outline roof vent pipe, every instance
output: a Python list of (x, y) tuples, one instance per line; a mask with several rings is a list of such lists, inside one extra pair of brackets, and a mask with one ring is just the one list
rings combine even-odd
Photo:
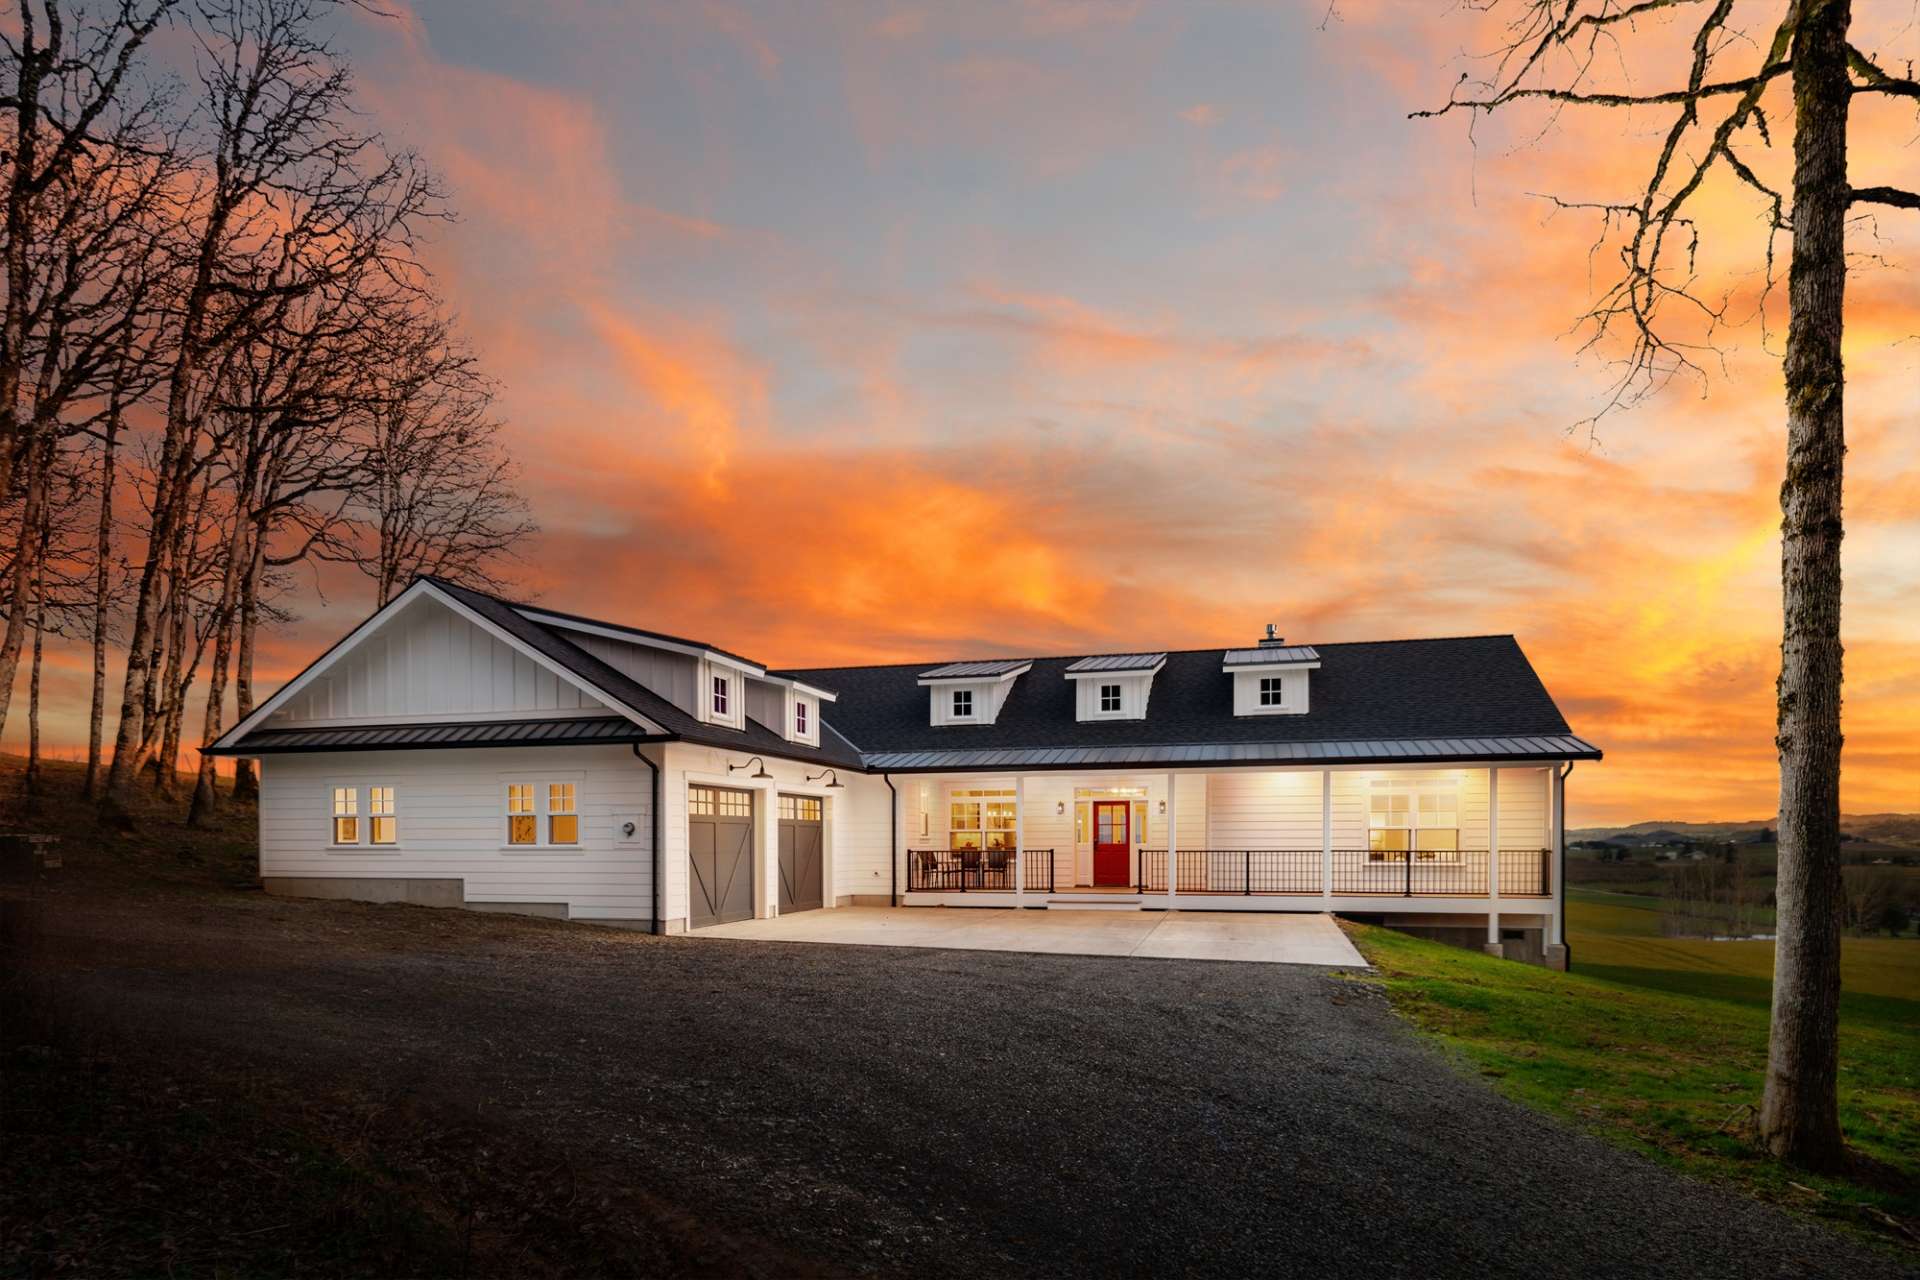
[(1267, 623), (1265, 636), (1259, 642), (1260, 647), (1277, 647), (1284, 644), (1284, 639), (1276, 634), (1277, 630), (1276, 625), (1272, 623)]

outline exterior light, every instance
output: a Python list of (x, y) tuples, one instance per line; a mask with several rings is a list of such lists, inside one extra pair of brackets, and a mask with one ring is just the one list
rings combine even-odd
[(758, 765), (757, 771), (749, 775), (750, 779), (759, 780), (771, 779), (772, 775), (766, 771), (763, 759), (759, 756), (754, 756), (744, 763), (737, 765), (729, 763), (727, 767), (729, 775), (739, 770), (743, 770)]
[(1056, 816), (1064, 816), (1066, 809), (1066, 805), (1064, 801), (1056, 801)]
[(836, 770), (829, 768), (818, 774), (809, 775), (805, 778), (805, 782), (813, 782), (823, 778), (833, 778), (830, 782), (826, 783), (826, 789), (841, 789), (843, 785), (838, 782)]

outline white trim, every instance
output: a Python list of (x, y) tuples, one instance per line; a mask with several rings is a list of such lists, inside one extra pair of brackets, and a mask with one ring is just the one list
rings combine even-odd
[(551, 659), (458, 601), (426, 580), (421, 578), (367, 619), (215, 741), (208, 749), (227, 749), (240, 742), (264, 720), (377, 631), (387, 620), (422, 596), (429, 596), (483, 631), (557, 677), (582, 690), (651, 734), (664, 734), (665, 729), (605, 691)]
[[(522, 770), (501, 772), (496, 775), (497, 797), (503, 806), (499, 811), (500, 852), (514, 854), (584, 854), (586, 845), (586, 822), (583, 810), (584, 771), (576, 770)], [(554, 784), (572, 785), (574, 789), (573, 815), (576, 819), (576, 839), (571, 842), (555, 843), (548, 838), (551, 818), (549, 787)], [(508, 787), (525, 785), (533, 787), (533, 807), (530, 815), (515, 815), (507, 808)], [(535, 820), (536, 841), (532, 843), (515, 843), (510, 840), (511, 819), (516, 816), (532, 816)]]
[(1252, 663), (1227, 665), (1222, 668), (1224, 674), (1267, 673), (1318, 669), (1322, 664), (1317, 660), (1297, 662)]

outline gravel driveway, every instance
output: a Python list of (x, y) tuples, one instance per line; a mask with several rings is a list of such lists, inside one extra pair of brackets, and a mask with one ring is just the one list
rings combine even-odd
[(240, 896), (92, 907), (56, 917), (54, 945), (71, 996), (158, 1018), (236, 1060), (371, 1090), (410, 1089), (477, 1108), (510, 1128), (559, 1144), (712, 1236), (716, 1271), (736, 1246), (818, 1270), (932, 1276), (1127, 1274), (1866, 1276), (1900, 1274), (1896, 1263), (1776, 1211), (1683, 1180), (1502, 1100), (1416, 1039), (1368, 987), (1321, 970), (1287, 966), (675, 939), (416, 908), (290, 902)]

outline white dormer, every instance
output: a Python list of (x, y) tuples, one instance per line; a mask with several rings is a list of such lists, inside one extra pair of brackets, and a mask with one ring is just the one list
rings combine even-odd
[(1309, 646), (1289, 646), (1273, 634), (1274, 628), (1269, 626), (1267, 636), (1254, 648), (1225, 651), (1223, 672), (1234, 679), (1234, 714), (1238, 716), (1306, 714), (1309, 707), (1309, 673), (1320, 666), (1318, 651)]
[(935, 726), (993, 725), (1015, 680), (1031, 668), (1031, 660), (992, 660), (954, 663), (922, 673), (917, 683), (930, 690), (930, 723)]
[(749, 672), (745, 668), (710, 654), (700, 660), (696, 688), (699, 709), (697, 717), (707, 723), (743, 730), (746, 726)]
[(1153, 677), (1165, 664), (1165, 653), (1105, 655), (1080, 659), (1069, 666), (1063, 674), (1076, 685), (1076, 717), (1078, 721), (1137, 720), (1146, 718)]
[(821, 739), (821, 716), (823, 703), (837, 701), (837, 694), (782, 675), (769, 673), (751, 680), (748, 713), (753, 720), (778, 734), (788, 742), (817, 747)]

